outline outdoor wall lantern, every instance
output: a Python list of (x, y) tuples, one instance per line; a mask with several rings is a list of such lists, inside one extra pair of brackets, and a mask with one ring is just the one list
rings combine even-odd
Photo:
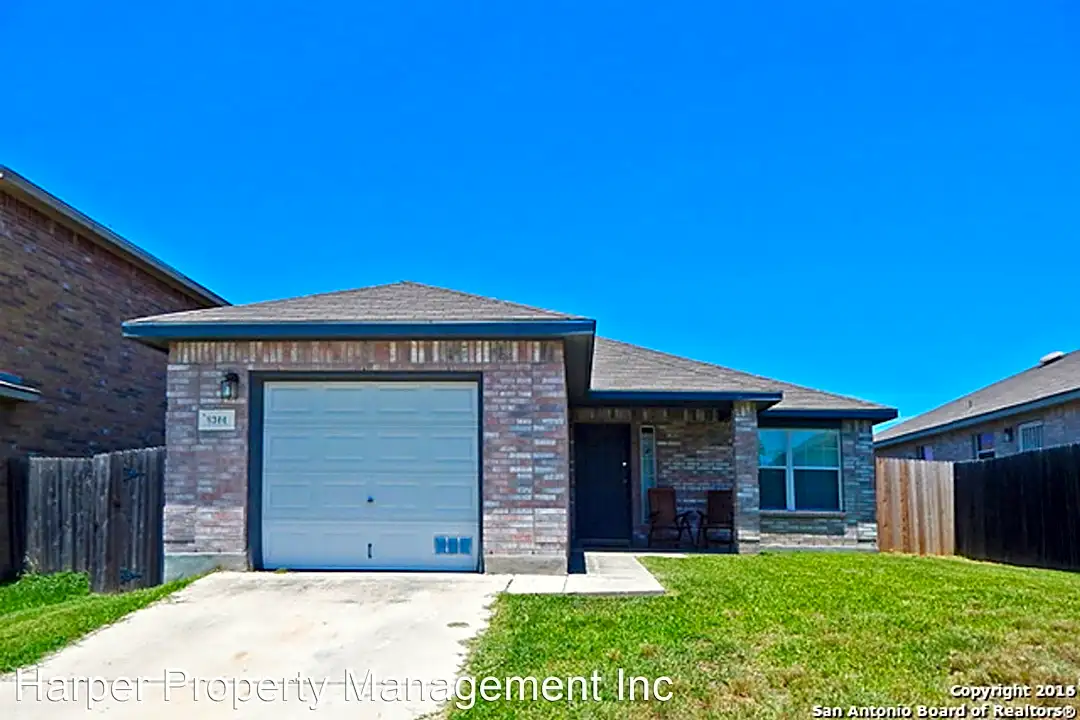
[(221, 381), (220, 386), (220, 397), (225, 400), (231, 400), (237, 398), (239, 391), (239, 377), (237, 373), (233, 372), (227, 372)]
[(1011, 427), (1006, 427), (1004, 430), (1004, 435), (1006, 442), (1013, 442), (1014, 438), (1014, 429)]

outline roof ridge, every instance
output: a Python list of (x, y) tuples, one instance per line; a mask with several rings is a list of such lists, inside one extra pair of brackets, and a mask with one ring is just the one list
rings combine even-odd
[(329, 297), (398, 286), (409, 286), (449, 293), (466, 298), (483, 300), (498, 303), (504, 306), (533, 311), (546, 313), (556, 316), (561, 315), (569, 317), (569, 314), (544, 308), (517, 303), (497, 298), (419, 282), (411, 280), (401, 280), (391, 282), (319, 292), (315, 292), (283, 298), (260, 300), (236, 305), (232, 307), (243, 307), (255, 305), (266, 305), (284, 302), (289, 302), (317, 297)]
[(406, 284), (406, 280), (393, 282), (334, 290), (315, 292), (281, 298), (274, 298), (254, 301), (246, 303), (232, 305), (231, 307), (242, 308), (257, 305), (266, 305), (307, 299), (315, 297), (327, 297), (352, 293), (364, 290), (369, 290), (379, 288), (390, 287), (396, 285)]
[(783, 386), (861, 403), (874, 404), (856, 397), (835, 393), (748, 372), (730, 367), (691, 358), (623, 341), (605, 337), (604, 339), (619, 344), (649, 351), (663, 357), (668, 365), (675, 365), (669, 360), (677, 360), (689, 363), (696, 366), (704, 366), (704, 368), (694, 367), (690, 369), (696, 374), (702, 372), (706, 368), (714, 368), (752, 378), (778, 384)]
[(490, 296), (466, 292), (461, 290), (428, 284), (410, 280), (404, 280), (394, 284), (409, 285), (452, 293), (457, 295), (474, 299), (481, 299), (496, 302), (511, 307), (522, 309), (572, 317), (580, 317), (578, 316), (572, 316), (568, 313), (506, 300)]
[[(881, 431), (876, 437), (884, 439), (890, 439), (908, 434), (903, 431), (904, 427), (926, 416), (954, 405), (959, 404), (975, 395), (999, 386), (1028, 374), (1056, 366), (1080, 352), (1080, 350), (1072, 350), (1051, 363), (1044, 365), (1037, 365), (1031, 366), (935, 406), (918, 414), (903, 420)], [(920, 428), (909, 432), (920, 432), (924, 430), (930, 430), (941, 425), (945, 425), (952, 421), (944, 421), (924, 428)], [(969, 417), (975, 417), (995, 410), (986, 410), (975, 413)], [(1022, 401), (1013, 405), (1023, 405)], [(1045, 396), (1048, 397), (1057, 393), (1053, 393)]]

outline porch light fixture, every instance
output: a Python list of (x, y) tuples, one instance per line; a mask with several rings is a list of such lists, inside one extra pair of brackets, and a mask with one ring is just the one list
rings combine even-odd
[(221, 381), (220, 386), (220, 397), (224, 400), (231, 400), (237, 398), (239, 391), (239, 377), (237, 373), (233, 372), (227, 372)]

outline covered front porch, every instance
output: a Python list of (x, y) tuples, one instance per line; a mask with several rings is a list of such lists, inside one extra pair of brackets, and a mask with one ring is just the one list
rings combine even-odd
[[(703, 406), (580, 406), (571, 409), (570, 536), (574, 548), (647, 548), (752, 553), (762, 548), (874, 548), (876, 540), (870, 422), (860, 419), (771, 417), (762, 403), (751, 400)], [(677, 533), (663, 533), (650, 544), (649, 488), (670, 488), (675, 498), (676, 512), (689, 514), (691, 533), (676, 544)], [(701, 544), (697, 523), (706, 516), (709, 491), (727, 493), (734, 533), (709, 532)]]
[(689, 536), (665, 531), (654, 536), (651, 547), (698, 549), (698, 524), (706, 513), (709, 491), (727, 492), (734, 510), (736, 533), (710, 533), (708, 546), (713, 550), (730, 550), (740, 545), (741, 552), (753, 552), (758, 543), (757, 462), (757, 406), (750, 401), (714, 407), (639, 407), (591, 406), (571, 409), (571, 545), (580, 548), (642, 548), (650, 546), (650, 513), (661, 508), (649, 507), (650, 488), (672, 488), (676, 514), (690, 516)]

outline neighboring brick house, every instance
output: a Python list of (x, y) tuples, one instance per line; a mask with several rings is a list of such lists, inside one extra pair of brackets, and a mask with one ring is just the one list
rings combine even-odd
[(684, 509), (702, 508), (709, 489), (733, 489), (736, 500), (736, 542), (739, 552), (787, 546), (877, 547), (871, 425), (897, 416), (893, 409), (598, 337), (594, 320), (408, 282), (298, 298), (143, 318), (125, 323), (124, 334), (169, 351), (165, 531), (166, 577), (176, 577), (218, 565), (235, 568), (358, 568), (565, 572), (572, 546), (641, 544), (646, 528), (645, 490), (653, 486), (673, 486)]
[(7, 168), (0, 166), (0, 576), (11, 568), (7, 459), (32, 453), (81, 456), (100, 451), (163, 444), (164, 438), (166, 353), (123, 338), (120, 323), (133, 315), (212, 307), (226, 302)]
[(875, 452), (878, 456), (956, 461), (1001, 457), (1028, 450), (1080, 442), (1080, 352), (1065, 353), (1055, 352), (1042, 357), (1038, 365), (877, 433), (874, 442)]

